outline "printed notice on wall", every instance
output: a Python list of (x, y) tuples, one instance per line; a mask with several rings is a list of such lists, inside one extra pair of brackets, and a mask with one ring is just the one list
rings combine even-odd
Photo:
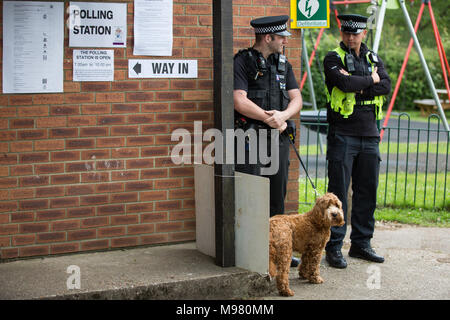
[(69, 29), (69, 47), (126, 47), (127, 31), (127, 3), (98, 3), (76, 2), (70, 2), (68, 27)]
[(197, 60), (166, 60), (140, 59), (129, 59), (129, 78), (198, 78), (198, 73)]
[(172, 56), (173, 36), (173, 0), (134, 0), (134, 47), (133, 54), (136, 55), (161, 56)]
[(114, 81), (114, 50), (73, 50), (73, 81)]
[(63, 92), (63, 66), (64, 24), (64, 2), (7, 1), (3, 1), (3, 93), (34, 93)]

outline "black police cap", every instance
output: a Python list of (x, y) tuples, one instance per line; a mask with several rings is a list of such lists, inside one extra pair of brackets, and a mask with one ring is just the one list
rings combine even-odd
[(255, 34), (276, 34), (282, 36), (289, 36), (292, 34), (287, 31), (287, 22), (289, 19), (289, 15), (283, 15), (281, 16), (269, 16), (255, 19), (250, 22), (251, 26), (255, 29)]
[(368, 18), (364, 16), (356, 14), (342, 14), (337, 17), (340, 20), (341, 24), (341, 31), (348, 33), (358, 34), (360, 33), (367, 28), (367, 22)]

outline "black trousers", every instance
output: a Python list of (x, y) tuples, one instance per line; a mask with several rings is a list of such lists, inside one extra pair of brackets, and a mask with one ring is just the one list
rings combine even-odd
[(352, 244), (362, 247), (366, 247), (370, 246), (370, 240), (373, 236), (375, 221), (374, 216), (374, 212), (376, 208), (376, 199), (380, 162), (379, 145), (380, 137), (361, 137), (347, 136), (335, 134), (329, 134), (328, 139), (327, 157), (328, 161), (328, 192), (332, 192), (342, 201), (345, 219), (345, 225), (341, 227), (332, 227), (330, 239), (326, 246), (327, 251), (341, 249), (346, 232), (348, 222), (346, 213), (347, 211), (347, 194), (351, 176), (353, 195), (352, 200), (351, 223), (352, 229), (350, 237)]
[[(288, 172), (289, 164), (289, 144), (290, 144), (288, 136), (284, 134), (280, 134), (279, 136), (277, 149), (279, 157), (279, 165), (276, 173), (268, 175), (263, 174), (261, 169), (269, 167), (272, 163), (266, 164), (261, 164), (261, 159), (257, 157), (257, 163), (251, 163), (250, 158), (250, 153), (256, 151), (249, 148), (249, 143), (246, 143), (244, 150), (238, 148), (238, 146), (235, 142), (235, 171), (266, 177), (270, 179), (270, 217), (279, 214), (284, 214), (285, 208), (284, 203), (287, 191)], [(270, 130), (267, 139), (267, 155), (272, 158), (276, 155), (271, 155)], [(236, 158), (240, 152), (245, 154), (245, 163), (239, 164)], [(258, 140), (260, 139), (259, 130), (258, 132)], [(257, 144), (259, 146), (259, 140)]]

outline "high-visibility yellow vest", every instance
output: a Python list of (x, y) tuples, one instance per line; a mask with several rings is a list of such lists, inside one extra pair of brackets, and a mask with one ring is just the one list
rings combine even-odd
[[(341, 114), (345, 118), (352, 114), (356, 103), (355, 94), (354, 92), (344, 92), (337, 87), (333, 87), (331, 94), (331, 96), (329, 92), (327, 86), (325, 86), (326, 89), (327, 101), (330, 105), (331, 109)], [(364, 100), (359, 102), (363, 105), (375, 105), (375, 114), (377, 120), (381, 120), (383, 117), (382, 108), (385, 98), (384, 96), (375, 96), (373, 100)], [(344, 66), (345, 64), (345, 56), (346, 52), (340, 47), (333, 49), (333, 51), (337, 52), (341, 59)], [(367, 61), (371, 64), (372, 70), (375, 66), (369, 57), (370, 51), (368, 51), (366, 55)]]

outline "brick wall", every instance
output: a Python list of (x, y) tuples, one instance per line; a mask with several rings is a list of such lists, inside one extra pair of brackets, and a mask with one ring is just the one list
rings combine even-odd
[[(186, 165), (174, 165), (170, 159), (171, 148), (177, 143), (170, 141), (171, 132), (178, 128), (192, 129), (194, 120), (203, 120), (203, 130), (212, 127), (213, 120), (212, 17), (212, 0), (174, 0), (174, 32), (173, 55), (167, 59), (198, 59), (198, 79), (128, 79), (128, 59), (133, 57), (133, 0), (127, 0), (128, 8), (128, 40), (126, 49), (115, 49), (115, 80), (111, 82), (72, 82), (72, 48), (68, 47), (68, 33), (65, 29), (64, 66), (64, 93), (48, 94), (0, 94), (0, 258), (5, 259), (183, 241), (195, 240), (195, 213), (193, 167)], [(253, 34), (249, 26), (250, 20), (258, 16), (288, 14), (289, 0), (234, 0), (233, 4), (234, 18), (234, 50), (253, 45)], [(287, 209), (292, 212), (297, 211), (299, 166), (292, 153)], [(295, 69), (297, 80), (300, 75), (300, 33), (294, 30), (287, 53)]]

